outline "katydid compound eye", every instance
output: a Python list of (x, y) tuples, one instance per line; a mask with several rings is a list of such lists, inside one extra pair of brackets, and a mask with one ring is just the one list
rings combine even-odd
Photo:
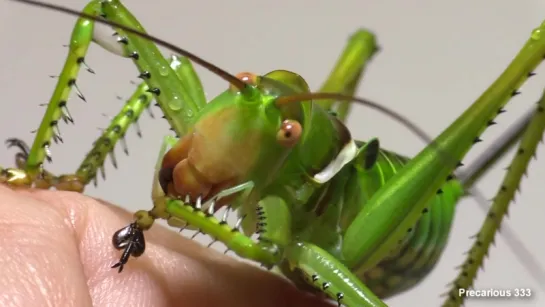
[[(245, 83), (252, 85), (256, 85), (258, 76), (252, 73), (248, 72), (241, 72), (236, 75), (236, 79), (237, 78), (241, 80)], [(229, 87), (229, 89), (233, 92), (238, 92), (241, 90), (235, 86), (231, 84)]]
[(278, 132), (276, 137), (279, 144), (285, 147), (291, 147), (295, 146), (298, 142), (300, 138), (302, 130), (300, 123), (294, 120), (285, 120), (282, 125)]

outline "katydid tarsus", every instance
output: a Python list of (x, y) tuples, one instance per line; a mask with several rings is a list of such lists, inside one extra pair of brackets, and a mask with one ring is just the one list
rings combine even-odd
[[(399, 291), (416, 282), (414, 274), (424, 274), (433, 267), (445, 243), (450, 221), (442, 222), (445, 231), (437, 233), (432, 230), (436, 224), (415, 226), (416, 220), (430, 218), (439, 221), (437, 210), (430, 209), (443, 205), (443, 210), (453, 210), (454, 201), (447, 205), (444, 198), (463, 193), (454, 179), (444, 182), (487, 124), (533, 70), (545, 52), (545, 44), (535, 31), (512, 69), (500, 80), (502, 84), (479, 99), (481, 106), (463, 126), (448, 129), (448, 138), (443, 137), (404, 167), (397, 165), (398, 173), (382, 186), (376, 183), (378, 177), (359, 190), (354, 187), (356, 178), (367, 180), (376, 172), (388, 172), (389, 163), (398, 163), (395, 157), (380, 154), (376, 163), (376, 150), (363, 150), (356, 163), (352, 162), (343, 168), (325, 166), (332, 160), (339, 162), (345, 157), (354, 158), (347, 135), (327, 112), (315, 113), (313, 121), (319, 121), (318, 130), (304, 129), (309, 126), (308, 118), (301, 114), (298, 101), (287, 102), (286, 98), (271, 99), (267, 102), (272, 111), (265, 116), (254, 110), (249, 102), (242, 103), (235, 98), (240, 82), (232, 81), (230, 90), (201, 109), (199, 101), (204, 97), (198, 90), (199, 84), (184, 83), (181, 89), (174, 88), (180, 82), (164, 61), (159, 67), (140, 68), (141, 77), (151, 83), (146, 102), (155, 94), (175, 130), (183, 135), (195, 125), (195, 130), (206, 136), (214, 145), (193, 139), (186, 139), (181, 147), (191, 144), (208, 157), (185, 165), (173, 140), (169, 139), (176, 150), (169, 152), (176, 154), (164, 160), (165, 167), (159, 167), (163, 186), (157, 181), (154, 187), (156, 209), (153, 213), (161, 217), (161, 205), (167, 204), (168, 213), (181, 219), (171, 222), (179, 225), (184, 218), (205, 233), (214, 234), (216, 239), (226, 241), (228, 246), (240, 254), (269, 265), (278, 264), (285, 270), (291, 265), (305, 272), (315, 285), (333, 298), (349, 306), (365, 306), (366, 302), (377, 305), (381, 304), (372, 292), (381, 296)], [(242, 192), (253, 192), (231, 200), (233, 207), (240, 203), (248, 215), (240, 227), (250, 231), (259, 222), (265, 231), (254, 249), (237, 248), (237, 244), (251, 244), (240, 234), (234, 239), (232, 233), (223, 231), (208, 218), (191, 213), (188, 206), (181, 206), (179, 201), (170, 200), (163, 202), (160, 194), (169, 183), (171, 193), (195, 196), (188, 201), (195, 206), (197, 195), (213, 195), (223, 189), (242, 183)], [(12, 184), (25, 183), (20, 179), (28, 175), (34, 182), (40, 173), (38, 166), (45, 159), (44, 139), (50, 139), (55, 132), (50, 125), (37, 131), (39, 138), (26, 160), (18, 165), (27, 172), (13, 171), (4, 175), (22, 175)], [(367, 32), (359, 32), (349, 41), (360, 48), (346, 49), (358, 55), (355, 59), (346, 57), (347, 69), (329, 79), (337, 82), (351, 75), (357, 77), (359, 65), (353, 63), (366, 61), (374, 52), (374, 36)], [(246, 75), (247, 81), (260, 83), (257, 88), (270, 90), (273, 97), (279, 91), (288, 96), (293, 89), (284, 89), (277, 81), (294, 82), (298, 90), (307, 90), (298, 76), (282, 72), (276, 72), (261, 80), (254, 80), (254, 75)], [(324, 256), (341, 269), (343, 263), (358, 274), (366, 274), (365, 285), (354, 278), (350, 280), (360, 288), (350, 287), (331, 271), (313, 260), (318, 255)], [(266, 151), (255, 151), (245, 167), (233, 164), (233, 160), (225, 160), (228, 150), (242, 156), (241, 148), (245, 145), (256, 146), (255, 141)], [(540, 138), (542, 121), (536, 119), (533, 137), (523, 142), (524, 147), (515, 162), (524, 164), (510, 169), (516, 172), (526, 168), (524, 157), (531, 154), (532, 142)], [(120, 31), (121, 47), (148, 46), (149, 42)], [(314, 183), (297, 192), (297, 199), (282, 188), (290, 182), (294, 187), (302, 188), (304, 180), (294, 174), (314, 176)], [(423, 250), (421, 254), (401, 248), (405, 244), (417, 244), (432, 241), (437, 250)], [(283, 197), (283, 202), (276, 198), (265, 198), (259, 215), (266, 220), (259, 220), (255, 215), (255, 203), (243, 201), (263, 198), (269, 192)], [(132, 56), (136, 64), (150, 61), (143, 50), (121, 49), (121, 53)], [(106, 1), (104, 6), (87, 6), (87, 13), (98, 13), (95, 9), (104, 9), (107, 18), (113, 15), (113, 5), (121, 5), (115, 1)], [(353, 93), (349, 88), (339, 89), (349, 83), (328, 83), (322, 91), (341, 91), (349, 95)], [(226, 133), (235, 129), (245, 141), (235, 146), (231, 145), (236, 141)], [(475, 274), (468, 270), (478, 267), (477, 252), (464, 272), (468, 276)], [(397, 262), (383, 259), (392, 251), (397, 249), (402, 253)], [(72, 45), (72, 61), (76, 62), (86, 54), (83, 49), (75, 50)], [(363, 208), (347, 200), (365, 199), (378, 190)], [(83, 29), (78, 28), (72, 42), (85, 43)], [(217, 114), (225, 114), (236, 101), (238, 106), (223, 120), (214, 120)], [(429, 206), (418, 197), (439, 197), (438, 202)], [(252, 126), (254, 130), (244, 131), (228, 122), (238, 123), (243, 119), (245, 127)], [(380, 263), (391, 276), (387, 279), (374, 267)], [(402, 261), (409, 261), (414, 271), (409, 274), (403, 268)], [(111, 145), (122, 132), (117, 132), (109, 130)], [(489, 239), (479, 236), (478, 248), (483, 249)], [(69, 80), (74, 76), (61, 76), (59, 80), (76, 87)], [(55, 103), (66, 100), (68, 96), (58, 95), (52, 98)], [(308, 154), (302, 155), (303, 147), (317, 157), (315, 162)], [(511, 182), (502, 189), (508, 192), (517, 187)], [(193, 100), (192, 111), (180, 104)], [(468, 278), (464, 274), (457, 284), (464, 286)], [(128, 125), (130, 117), (126, 110), (121, 113)], [(56, 106), (49, 112), (57, 112), (57, 121), (62, 110)], [(144, 108), (140, 102), (141, 109), (132, 109), (134, 118)], [(245, 110), (253, 116), (237, 115), (240, 109)], [(266, 166), (270, 167), (271, 178), (263, 170)], [(330, 142), (312, 147), (318, 140)], [(164, 85), (169, 76), (174, 77), (169, 85)], [(442, 196), (434, 196), (440, 187), (443, 192)], [(319, 245), (328, 252), (318, 250), (312, 243)], [(201, 168), (197, 174), (187, 167)], [(347, 197), (343, 205), (336, 197)], [(280, 128), (281, 122), (286, 119), (292, 120)], [(293, 142), (289, 137), (297, 137), (301, 131), (301, 137)], [(284, 223), (291, 223), (299, 227), (285, 227)], [(336, 175), (329, 181), (330, 169)], [(246, 96), (246, 100), (252, 100), (259, 96)], [(304, 173), (296, 172), (302, 164)], [(281, 169), (287, 158), (287, 169)], [(330, 187), (323, 195), (319, 195), (326, 187)], [(345, 269), (346, 279), (352, 276)], [(334, 231), (339, 224), (342, 232)], [(91, 38), (92, 32), (87, 32), (87, 39)], [(172, 173), (167, 170), (171, 167), (176, 167)], [(247, 134), (256, 130), (263, 133)], [(50, 124), (52, 118), (47, 118), (46, 124)], [(213, 126), (213, 130), (207, 132), (208, 126)], [(83, 169), (78, 175), (87, 175)], [(498, 213), (488, 220), (500, 217)], [(211, 170), (216, 171), (215, 176), (210, 175)], [(423, 231), (431, 236), (421, 236)], [(321, 152), (323, 148), (334, 150)], [(253, 184), (245, 184), (249, 178)], [(343, 112), (338, 110), (337, 114), (342, 116)], [(284, 132), (292, 133), (288, 138)], [(183, 110), (175, 116), (176, 110)], [(260, 118), (258, 122), (249, 119)], [(446, 141), (456, 141), (453, 145)], [(249, 149), (243, 148), (246, 155)], [(418, 257), (425, 254), (428, 258)], [(293, 211), (287, 211), (289, 205)], [(89, 174), (94, 175), (95, 169)]]

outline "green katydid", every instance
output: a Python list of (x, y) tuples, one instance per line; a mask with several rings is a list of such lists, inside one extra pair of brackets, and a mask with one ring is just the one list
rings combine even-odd
[[(386, 297), (410, 287), (431, 270), (441, 254), (448, 234), (455, 203), (464, 194), (463, 185), (452, 173), (462, 158), (507, 100), (539, 62), (544, 43), (536, 31), (505, 74), (464, 115), (412, 160), (380, 149), (377, 140), (355, 143), (342, 123), (350, 105), (344, 102), (335, 105), (336, 117), (328, 109), (335, 100), (349, 100), (366, 62), (375, 50), (374, 35), (365, 31), (357, 32), (352, 38), (334, 72), (320, 91), (345, 94), (311, 95), (302, 77), (286, 71), (275, 71), (265, 75), (241, 74), (237, 78), (209, 65), (232, 85), (230, 89), (206, 104), (200, 83), (187, 58), (172, 58), (170, 62), (148, 56), (160, 56), (157, 49), (128, 29), (118, 29), (119, 45), (111, 46), (112, 50), (135, 61), (145, 82), (98, 142), (74, 176), (55, 177), (41, 169), (51, 138), (57, 137), (53, 121), (70, 118), (65, 109), (65, 103), (74, 79), (93, 35), (93, 23), (80, 19), (73, 34), (71, 52), (57, 88), (32, 148), (18, 159), (20, 170), (8, 169), (4, 174), (11, 184), (26, 184), (80, 191), (93, 178), (118, 139), (154, 96), (172, 127), (182, 139), (166, 138), (160, 157), (154, 182), (154, 210), (137, 212), (137, 221), (113, 236), (117, 247), (126, 247), (122, 263), (131, 254), (137, 256), (142, 253), (143, 231), (150, 228), (155, 218), (165, 218), (175, 227), (185, 224), (211, 235), (242, 256), (269, 266), (275, 265), (302, 286), (305, 282), (302, 277), (334, 299), (348, 306), (383, 305), (378, 297)], [(494, 236), (496, 223), (501, 217), (499, 206), (506, 207), (541, 134), (544, 123), (541, 106), (525, 123), (531, 127), (522, 139), (523, 149), (511, 168), (510, 181), (500, 192), (508, 196), (498, 197), (494, 213), (484, 224), (488, 229), (477, 240), (475, 253), (462, 273), (456, 287), (467, 287), (480, 264), (480, 257)], [(91, 2), (83, 12), (143, 30), (140, 25), (118, 1)], [(245, 217), (235, 229), (241, 228), (244, 233), (236, 232), (211, 216), (223, 200), (217, 196), (228, 197), (230, 207), (239, 209)], [(244, 162), (239, 159), (248, 147), (258, 144), (262, 147)], [(257, 243), (245, 236), (258, 230), (262, 234)], [(199, 64), (204, 64), (189, 54), (175, 50)], [(474, 177), (468, 175), (467, 182), (473, 182)], [(261, 172), (267, 166), (270, 172)]]

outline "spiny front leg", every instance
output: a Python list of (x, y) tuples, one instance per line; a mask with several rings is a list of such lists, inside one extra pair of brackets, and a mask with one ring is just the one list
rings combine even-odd
[[(46, 109), (45, 114), (38, 129), (32, 146), (28, 154), (28, 158), (25, 165), (24, 170), (33, 181), (42, 174), (44, 160), (52, 161), (50, 150), (51, 142), (52, 138), (55, 142), (62, 141), (58, 127), (59, 120), (63, 120), (66, 123), (74, 121), (67, 108), (67, 102), (72, 88), (75, 88), (80, 98), (86, 100), (77, 87), (76, 82), (76, 78), (81, 65), (84, 64), (84, 59), (89, 45), (93, 37), (94, 26), (86, 20), (80, 18), (76, 23), (70, 40), (69, 51), (65, 64), (60, 75), (59, 75), (56, 87)], [(100, 13), (96, 9), (97, 1), (92, 1), (85, 7), (83, 11), (89, 14), (96, 16)]]
[[(213, 238), (212, 243), (218, 241), (224, 243), (227, 247), (226, 251), (231, 250), (241, 257), (259, 262), (269, 269), (280, 262), (280, 255), (277, 246), (266, 241), (255, 241), (250, 237), (240, 232), (240, 226), (244, 219), (242, 216), (233, 227), (228, 225), (226, 213), (219, 221), (214, 215), (214, 202), (206, 211), (197, 206), (185, 203), (179, 200), (166, 197), (154, 199), (154, 208), (149, 211), (141, 210), (135, 213), (135, 222), (117, 231), (114, 235), (112, 241), (116, 249), (123, 250), (121, 258), (112, 268), (119, 268), (120, 273), (130, 256), (137, 257), (143, 254), (145, 248), (144, 231), (149, 230), (157, 218), (165, 219), (169, 225), (183, 229), (190, 225), (198, 229), (195, 235), (199, 233), (207, 234)], [(226, 212), (231, 209), (227, 207)]]
[[(209, 235), (215, 240), (211, 243), (218, 241), (224, 243), (228, 249), (245, 258), (254, 260), (269, 268), (279, 262), (279, 254), (277, 245), (265, 238), (256, 242), (249, 236), (244, 234), (240, 231), (248, 220), (256, 220), (255, 216), (260, 217), (253, 225), (258, 227), (255, 232), (259, 232), (259, 224), (266, 214), (262, 206), (258, 206), (258, 210), (250, 216), (242, 215), (232, 228), (227, 223), (227, 218), (232, 206), (227, 206), (221, 220), (213, 217), (221, 200), (238, 193), (250, 189), (253, 185), (249, 183), (242, 184), (231, 188), (220, 191), (203, 204), (202, 198), (198, 198), (192, 203), (187, 196), (184, 201), (166, 196), (162, 183), (161, 174), (164, 156), (167, 151), (178, 144), (178, 139), (167, 135), (163, 140), (157, 159), (152, 187), (152, 196), (154, 207), (150, 210), (141, 210), (135, 213), (135, 218), (134, 222), (116, 232), (112, 239), (115, 248), (124, 250), (120, 260), (114, 266), (121, 271), (131, 256), (138, 257), (143, 253), (145, 248), (144, 231), (149, 230), (156, 219), (164, 219), (171, 226), (183, 229), (189, 228), (198, 230), (195, 235), (201, 233)], [(248, 235), (251, 231), (245, 231)]]
[[(136, 124), (138, 119), (144, 110), (148, 108), (153, 98), (149, 92), (147, 92), (148, 86), (143, 82), (133, 94), (123, 107), (121, 111), (116, 115), (109, 126), (94, 143), (94, 146), (84, 159), (77, 171), (73, 174), (67, 174), (56, 176), (42, 168), (40, 175), (36, 177), (32, 178), (23, 170), (28, 161), (30, 150), (24, 141), (12, 138), (6, 141), (8, 148), (16, 146), (19, 150), (15, 157), (15, 162), (18, 169), (9, 169), (11, 173), (17, 172), (17, 178), (25, 178), (24, 182), (28, 185), (37, 188), (47, 189), (54, 187), (59, 190), (83, 192), (84, 188), (92, 179), (96, 179), (97, 170), (100, 169), (104, 179), (105, 177), (103, 165), (106, 157), (109, 153), (113, 164), (117, 168), (117, 161), (113, 152), (115, 144), (121, 140), (124, 152), (128, 154), (126, 143), (124, 141), (124, 136), (130, 125)], [(15, 179), (5, 181), (13, 185), (18, 185), (21, 179)]]
[[(76, 90), (79, 98), (86, 100), (75, 83), (81, 65), (86, 65), (84, 59), (91, 41), (95, 41), (106, 49), (126, 58), (132, 58), (140, 71), (139, 77), (146, 83), (139, 87), (139, 91), (145, 92), (138, 97), (143, 104), (149, 104), (154, 95), (166, 118), (177, 135), (183, 135), (191, 123), (191, 119), (206, 102), (200, 81), (191, 64), (186, 58), (172, 57), (170, 63), (164, 58), (154, 44), (138, 38), (133, 39), (119, 31), (115, 37), (104, 37), (95, 32), (95, 24), (84, 18), (78, 18), (69, 45), (69, 53), (56, 86), (34, 140), (22, 172), (17, 171), (22, 177), (24, 172), (33, 185), (38, 181), (45, 182), (45, 186), (59, 186), (46, 178), (43, 165), (44, 160), (52, 161), (50, 149), (51, 141), (62, 142), (58, 126), (60, 120), (73, 123), (74, 121), (67, 108), (68, 97), (72, 89)], [(82, 191), (84, 187), (96, 175), (96, 171), (101, 168), (106, 154), (111, 151), (116, 141), (123, 138), (124, 129), (138, 118), (136, 109), (138, 106), (132, 105), (132, 110), (128, 110), (123, 114), (118, 115), (111, 125), (95, 145), (78, 170), (75, 175), (66, 175), (62, 178), (69, 178), (75, 190)], [(142, 29), (141, 25), (136, 20), (118, 1), (105, 1), (93, 0), (82, 11), (87, 14), (104, 17), (111, 16), (121, 22)], [(125, 124), (118, 122), (129, 121)]]

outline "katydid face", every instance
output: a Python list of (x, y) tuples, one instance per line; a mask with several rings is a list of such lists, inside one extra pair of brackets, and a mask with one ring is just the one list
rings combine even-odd
[[(199, 198), (205, 200), (228, 188), (247, 181), (265, 182), (267, 175), (281, 167), (286, 155), (299, 142), (302, 132), (301, 124), (293, 119), (287, 119), (274, 104), (274, 97), (267, 93), (259, 92), (258, 97), (246, 98), (235, 88), (230, 88), (207, 105), (197, 120), (192, 130), (177, 143), (163, 158), (162, 184), (165, 191), (183, 198), (187, 196), (193, 201)], [(242, 73), (236, 76), (251, 86), (259, 86), (258, 82), (261, 78), (249, 73)]]

